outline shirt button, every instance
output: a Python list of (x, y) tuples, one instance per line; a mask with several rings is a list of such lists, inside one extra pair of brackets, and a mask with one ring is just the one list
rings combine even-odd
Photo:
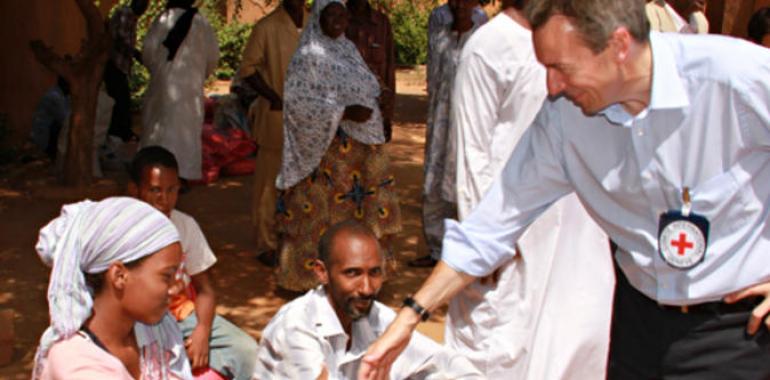
[(638, 136), (644, 136), (644, 132), (643, 129), (639, 128), (637, 131)]

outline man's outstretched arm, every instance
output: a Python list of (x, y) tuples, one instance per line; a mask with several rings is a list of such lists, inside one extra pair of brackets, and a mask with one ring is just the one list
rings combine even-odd
[[(405, 307), (401, 310), (382, 336), (370, 346), (362, 361), (359, 371), (359, 379), (387, 379), (392, 364), (406, 347), (416, 326), (420, 321), (420, 317), (413, 309)], [(413, 297), (418, 304), (431, 312), (445, 303), (459, 291), (475, 280), (473, 276), (457, 271), (441, 261), (437, 264), (432, 273), (417, 293)]]

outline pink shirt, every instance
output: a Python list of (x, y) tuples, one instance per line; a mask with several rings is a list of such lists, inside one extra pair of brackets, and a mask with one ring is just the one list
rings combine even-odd
[[(67, 339), (54, 344), (50, 350), (40, 380), (135, 380), (125, 367), (121, 361), (95, 344), (89, 337), (82, 332), (78, 333)], [(169, 379), (178, 379), (174, 374), (169, 374)]]
[(122, 380), (134, 380), (121, 361), (99, 347), (81, 332), (53, 345), (48, 354), (46, 363), (41, 376), (41, 380), (93, 380), (111, 379)]

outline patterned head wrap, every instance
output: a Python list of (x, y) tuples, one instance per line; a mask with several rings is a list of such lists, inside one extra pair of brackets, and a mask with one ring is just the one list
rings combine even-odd
[[(381, 144), (385, 141), (382, 125), (382, 119), (377, 98), (380, 94), (380, 87), (377, 79), (363, 60), (354, 44), (343, 35), (333, 39), (325, 35), (320, 26), (320, 16), (323, 9), (333, 2), (342, 3), (338, 0), (315, 0), (309, 22), (300, 39), (298, 47), (289, 65), (284, 90), (283, 108), (284, 126), (284, 144), (281, 169), (276, 183), (278, 188), (287, 189), (306, 177), (316, 168), (339, 128), (352, 138), (364, 144)], [(369, 121), (358, 123), (341, 119), (346, 106), (360, 104), (374, 110)]]
[[(49, 305), (50, 325), (42, 335), (36, 356), (33, 379), (37, 379), (41, 373), (49, 350), (56, 342), (69, 338), (80, 330), (83, 324), (91, 315), (93, 304), (93, 296), (86, 285), (84, 273), (94, 274), (106, 271), (112, 263), (119, 261), (125, 263), (132, 262), (154, 253), (169, 245), (179, 241), (178, 232), (170, 220), (158, 210), (141, 201), (125, 197), (114, 197), (98, 202), (88, 200), (64, 206), (59, 216), (41, 229), (36, 249), (43, 262), (52, 267), (47, 297)], [(137, 322), (134, 330), (142, 353), (143, 379), (166, 379), (170, 371), (183, 378), (191, 377), (180, 330), (173, 319), (167, 316), (154, 327)]]

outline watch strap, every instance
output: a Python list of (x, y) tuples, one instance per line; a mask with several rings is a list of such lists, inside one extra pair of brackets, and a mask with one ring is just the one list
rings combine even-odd
[(425, 308), (418, 303), (410, 296), (403, 299), (403, 306), (412, 309), (419, 316), (421, 321), (426, 321), (430, 316), (430, 312)]

